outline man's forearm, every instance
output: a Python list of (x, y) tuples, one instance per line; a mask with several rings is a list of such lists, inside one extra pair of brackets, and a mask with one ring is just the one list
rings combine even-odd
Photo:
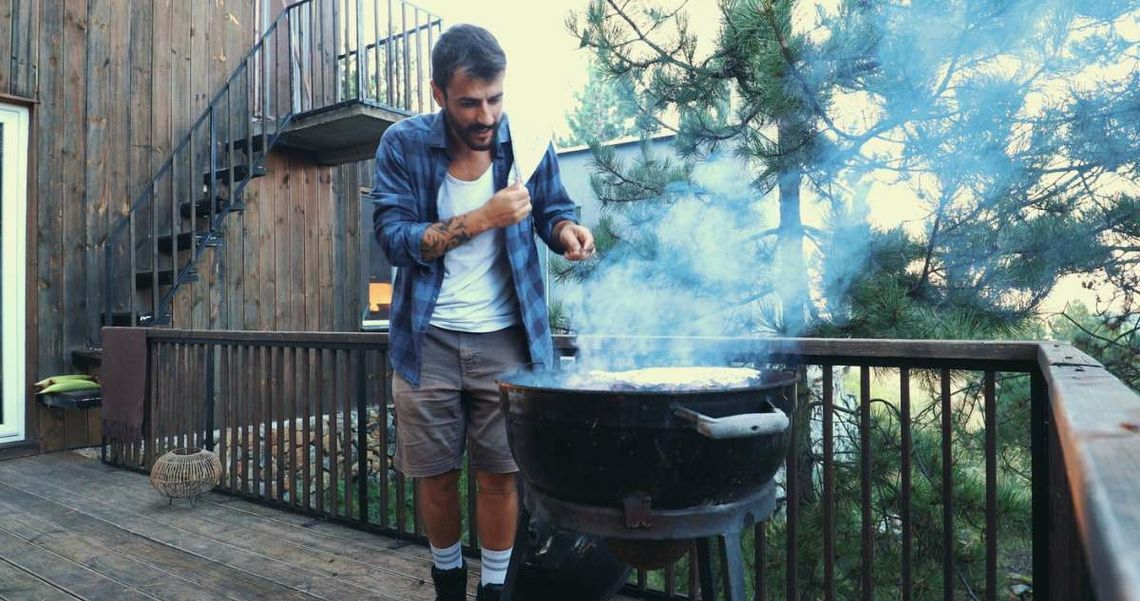
[(434, 223), (425, 230), (421, 243), (421, 254), (424, 261), (430, 261), (442, 256), (448, 251), (465, 243), (477, 235), (488, 229), (481, 218), (477, 211), (472, 211), (441, 222)]

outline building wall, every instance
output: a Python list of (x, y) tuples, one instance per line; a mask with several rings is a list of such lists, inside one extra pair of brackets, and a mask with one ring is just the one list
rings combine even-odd
[[(75, 370), (72, 351), (98, 346), (105, 295), (103, 243), (110, 229), (128, 210), (265, 28), (289, 2), (285, 0), (0, 0), (0, 98), (31, 104), (32, 130), (28, 230), (28, 381)], [(206, 250), (198, 266), (199, 280), (180, 289), (173, 304), (173, 327), (191, 329), (359, 331), (369, 254), (371, 211), (362, 205), (360, 188), (371, 184), (372, 160), (332, 168), (315, 164), (310, 157), (274, 151), (267, 161), (267, 176), (253, 180), (243, 194), (244, 211), (226, 216), (221, 246)], [(28, 395), (27, 437), (40, 452), (97, 444), (101, 439), (99, 410), (74, 411), (42, 407)], [(318, 0), (314, 5), (333, 47), (344, 0)], [(315, 90), (314, 102), (332, 103), (338, 80), (328, 66), (317, 80), (304, 82)], [(143, 254), (150, 216), (144, 211), (134, 222), (136, 261)], [(129, 274), (117, 275), (116, 291), (134, 288)], [(269, 68), (281, 80), (290, 76), (287, 62)], [(321, 60), (336, 61), (336, 52), (324, 47)]]
[[(32, 140), (29, 186), (29, 320), (28, 381), (50, 374), (71, 372), (71, 350), (96, 344), (103, 296), (103, 259), (99, 248), (112, 222), (127, 211), (131, 199), (136, 196), (255, 39), (255, 0), (0, 0), (0, 94), (31, 100)], [(99, 440), (98, 413), (42, 408), (29, 396), (27, 436), (45, 451)]]
[(268, 175), (254, 180), (245, 192), (246, 211), (227, 217), (222, 247), (208, 256), (201, 270), (211, 272), (190, 295), (193, 304), (207, 304), (209, 316), (203, 321), (194, 323), (192, 311), (190, 328), (277, 331), (359, 331), (361, 322), (361, 271), (367, 257), (361, 247), (371, 230), (361, 232), (360, 172), (367, 173), (369, 161), (361, 168), (354, 164), (337, 167), (319, 166), (303, 157), (274, 151), (267, 163)]

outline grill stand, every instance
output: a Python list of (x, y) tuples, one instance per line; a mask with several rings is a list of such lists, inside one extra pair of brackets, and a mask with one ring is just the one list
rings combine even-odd
[(663, 540), (696, 539), (698, 568), (702, 600), (715, 600), (717, 596), (715, 578), (712, 572), (711, 537), (717, 537), (724, 570), (722, 575), (727, 595), (725, 601), (745, 601), (746, 594), (741, 546), (742, 534), (748, 528), (770, 517), (775, 507), (775, 484), (771, 480), (749, 496), (731, 503), (672, 510), (654, 510), (646, 503), (626, 503), (625, 510), (566, 502), (552, 497), (524, 482), (518, 534), (501, 601), (533, 601), (513, 598), (513, 584), (525, 559), (518, 551), (526, 548), (525, 533), (531, 519), (540, 520), (561, 528), (601, 537), (640, 540)]

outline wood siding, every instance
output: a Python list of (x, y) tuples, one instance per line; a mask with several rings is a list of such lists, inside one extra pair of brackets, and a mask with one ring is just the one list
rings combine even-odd
[[(74, 371), (70, 351), (96, 345), (103, 300), (103, 244), (109, 225), (126, 212), (134, 196), (144, 187), (202, 108), (256, 38), (255, 0), (218, 0), (186, 2), (182, 0), (0, 0), (0, 94), (30, 99), (32, 104), (33, 156), (29, 195), (29, 260), (29, 378)], [(27, 435), (43, 452), (100, 441), (99, 412), (44, 408), (29, 397)]]
[[(276, 151), (269, 156), (266, 176), (253, 181), (245, 192), (246, 211), (228, 218), (222, 245), (207, 262), (214, 271), (207, 277), (217, 282), (218, 300), (212, 301), (209, 320), (191, 325), (175, 317), (175, 328), (277, 331), (359, 331), (362, 313), (361, 270), (365, 257), (361, 232), (361, 202), (357, 166), (328, 167), (315, 165), (304, 157)], [(202, 294), (200, 282), (194, 298)]]
[[(103, 242), (110, 228), (129, 208), (257, 39), (260, 0), (0, 0), (0, 93), (32, 102), (32, 161), (29, 196), (29, 382), (51, 374), (75, 372), (71, 352), (97, 347), (105, 296)], [(372, 161), (335, 167), (317, 166), (307, 156), (274, 151), (267, 160), (267, 176), (253, 180), (243, 194), (245, 210), (226, 217), (222, 245), (206, 251), (198, 266), (199, 280), (180, 289), (173, 306), (173, 328), (299, 331), (359, 331), (363, 305), (361, 280), (366, 270), (371, 217), (362, 212), (360, 187), (371, 184)], [(28, 395), (27, 440), (44, 452), (100, 443), (100, 411), (45, 408)], [(324, 32), (313, 43), (313, 54), (328, 65), (309, 84), (315, 100), (326, 104), (336, 99), (335, 45), (338, 2), (319, 0), (314, 9)], [(159, 235), (170, 233), (172, 188), (168, 183), (155, 189), (156, 208), (137, 212), (132, 225), (136, 246), (149, 238), (154, 220)], [(138, 270), (151, 270), (151, 251), (136, 256)], [(125, 274), (114, 284), (121, 293), (133, 288), (133, 278)], [(270, 8), (274, 17), (287, 3), (279, 0)], [(159, 256), (159, 269), (170, 268), (169, 257)], [(197, 166), (182, 164), (183, 179)]]

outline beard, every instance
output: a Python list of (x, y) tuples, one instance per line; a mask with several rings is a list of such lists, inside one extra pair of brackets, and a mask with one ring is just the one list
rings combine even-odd
[[(445, 120), (451, 132), (473, 151), (484, 151), (488, 150), (496, 144), (498, 140), (498, 130), (501, 122), (497, 121), (489, 127), (484, 127), (478, 124), (464, 127), (456, 122), (449, 112), (444, 111)], [(475, 141), (475, 135), (485, 132), (489, 130), (493, 132), (490, 141), (485, 144), (480, 144)]]

